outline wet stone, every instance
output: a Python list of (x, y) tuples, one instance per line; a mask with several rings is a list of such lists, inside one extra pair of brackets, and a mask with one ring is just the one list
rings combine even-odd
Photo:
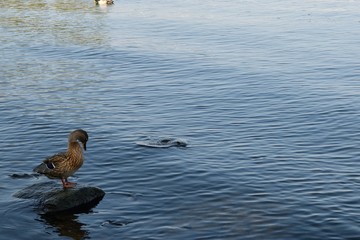
[(73, 212), (90, 209), (95, 206), (101, 201), (105, 194), (105, 192), (99, 188), (93, 187), (84, 186), (82, 187), (78, 186), (74, 188), (68, 189), (64, 189), (58, 184), (54, 182), (44, 182), (42, 183), (38, 183), (27, 187), (21, 190), (14, 194), (14, 197), (25, 199), (33, 199), (38, 209), (43, 213), (66, 212)]
[(35, 174), (21, 173), (15, 173), (11, 174), (8, 176), (14, 179), (26, 179), (35, 178), (39, 176), (41, 174), (33, 173)]
[(164, 137), (149, 137), (141, 141), (136, 142), (137, 145), (147, 147), (157, 148), (161, 148), (178, 147), (183, 148), (187, 147), (188, 144), (186, 140), (180, 138)]

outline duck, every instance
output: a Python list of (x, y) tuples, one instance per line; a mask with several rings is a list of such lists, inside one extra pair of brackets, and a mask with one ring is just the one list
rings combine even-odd
[(96, 5), (110, 5), (114, 4), (114, 1), (112, 0), (94, 0)]
[(76, 130), (71, 132), (68, 137), (68, 148), (66, 152), (61, 152), (47, 158), (39, 165), (33, 169), (33, 171), (44, 175), (51, 179), (60, 179), (64, 188), (72, 188), (76, 186), (76, 183), (68, 181), (68, 177), (72, 175), (83, 165), (84, 161), (84, 156), (83, 151), (86, 151), (86, 144), (88, 140), (88, 136), (87, 132), (81, 129)]

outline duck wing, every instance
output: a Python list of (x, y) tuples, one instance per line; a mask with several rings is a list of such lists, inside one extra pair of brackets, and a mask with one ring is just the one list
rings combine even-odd
[(68, 161), (69, 158), (67, 154), (65, 152), (63, 153), (59, 153), (50, 157), (49, 157), (46, 159), (39, 165), (33, 169), (33, 171), (38, 173), (45, 174), (52, 174), (57, 175), (58, 172), (61, 171), (60, 169), (64, 162)]

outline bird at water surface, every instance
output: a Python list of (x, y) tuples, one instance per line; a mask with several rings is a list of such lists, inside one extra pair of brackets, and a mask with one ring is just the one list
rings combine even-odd
[(96, 5), (110, 5), (114, 4), (113, 0), (94, 0)]
[(81, 129), (79, 129), (70, 133), (68, 140), (68, 148), (66, 152), (62, 152), (54, 155), (44, 160), (41, 164), (34, 168), (35, 172), (43, 174), (49, 178), (54, 179), (60, 179), (62, 182), (64, 188), (70, 188), (74, 187), (77, 183), (69, 182), (67, 178), (72, 175), (83, 165), (84, 159), (83, 150), (86, 150), (86, 144), (88, 140), (88, 136), (87, 132)]

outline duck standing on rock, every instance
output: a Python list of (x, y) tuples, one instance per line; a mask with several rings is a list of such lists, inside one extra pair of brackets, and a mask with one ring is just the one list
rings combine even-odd
[[(88, 140), (88, 136), (87, 132), (81, 129), (79, 129), (70, 133), (68, 140), (68, 148), (66, 152), (62, 152), (47, 158), (38, 166), (34, 168), (35, 172), (43, 174), (49, 178), (54, 179), (59, 178), (62, 182), (64, 188), (70, 188), (74, 187), (77, 183), (70, 182), (66, 179), (75, 173), (82, 165), (84, 161), (83, 150), (86, 150), (86, 144)], [(80, 143), (83, 145), (81, 149)]]

